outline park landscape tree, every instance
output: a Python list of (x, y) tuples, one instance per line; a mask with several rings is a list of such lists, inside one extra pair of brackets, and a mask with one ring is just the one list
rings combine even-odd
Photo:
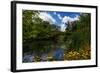
[[(60, 27), (54, 24), (51, 24), (50, 22), (42, 20), (39, 16), (40, 11), (27, 10), (23, 10), (23, 11), (22, 15), (23, 14), (22, 18), (23, 22), (23, 56), (25, 52), (26, 53), (28, 52), (32, 53), (35, 52), (36, 56), (37, 56), (36, 61), (41, 61), (40, 59), (41, 55), (45, 53), (49, 53), (51, 51), (56, 49), (61, 46), (64, 48), (64, 60), (77, 60), (90, 59), (91, 57), (91, 49), (90, 49), (91, 44), (90, 40), (91, 42), (91, 29), (90, 31), (91, 24), (90, 26), (91, 19), (91, 15), (87, 13), (81, 13), (80, 17), (79, 15), (79, 20), (66, 23), (67, 26), (65, 31), (64, 32), (60, 31)], [(52, 60), (56, 60), (53, 58), (52, 56)]]

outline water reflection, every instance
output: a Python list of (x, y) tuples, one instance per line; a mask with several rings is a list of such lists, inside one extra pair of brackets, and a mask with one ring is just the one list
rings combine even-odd
[(23, 47), (23, 58), (23, 62), (34, 62), (49, 61), (57, 61), (65, 59), (63, 57), (64, 53), (64, 49), (60, 46), (63, 46), (60, 44), (64, 44), (61, 42), (61, 39), (59, 43), (58, 40), (54, 40), (51, 38), (49, 39), (39, 39), (31, 40), (33, 41), (29, 43), (31, 44), (27, 45), (31, 47), (30, 48), (32, 48), (29, 52), (25, 51), (27, 52), (24, 52), (25, 50), (29, 49), (28, 47), (27, 49)]
[(31, 54), (27, 53), (29, 54), (24, 54), (23, 58), (23, 62), (35, 62), (36, 60), (35, 61), (36, 58), (41, 60), (38, 61), (53, 61), (51, 60), (58, 61), (65, 59), (63, 58), (64, 52), (63, 48), (58, 48), (52, 51), (52, 52), (41, 54), (40, 58), (39, 56), (38, 58), (35, 54)]

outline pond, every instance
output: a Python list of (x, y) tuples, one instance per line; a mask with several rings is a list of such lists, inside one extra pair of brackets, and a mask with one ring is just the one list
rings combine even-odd
[[(49, 60), (50, 56), (55, 62), (56, 61), (64, 60), (64, 56), (63, 58), (64, 53), (64, 49), (62, 48), (58, 48), (54, 50), (52, 51), (54, 52), (45, 53), (41, 54), (41, 56), (37, 58), (39, 58), (39, 62), (48, 61), (49, 61)], [(36, 57), (37, 57), (36, 53), (29, 54), (28, 52), (28, 54), (24, 54), (23, 58), (23, 62), (26, 62), (24, 63), (29, 62), (35, 62), (36, 61)], [(49, 53), (51, 53), (51, 57), (50, 55), (49, 57)]]

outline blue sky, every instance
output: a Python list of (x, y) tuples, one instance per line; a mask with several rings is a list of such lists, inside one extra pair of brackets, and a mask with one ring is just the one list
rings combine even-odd
[(51, 23), (52, 24), (53, 24), (57, 25), (61, 27), (61, 31), (64, 31), (66, 27), (65, 23), (67, 23), (69, 21), (74, 21), (79, 20), (80, 13), (76, 12), (61, 12), (47, 11), (40, 11), (39, 17), (45, 21), (47, 21)]

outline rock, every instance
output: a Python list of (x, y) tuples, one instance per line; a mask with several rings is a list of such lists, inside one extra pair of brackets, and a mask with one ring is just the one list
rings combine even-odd
[(23, 59), (23, 62), (33, 62), (34, 60), (34, 56), (32, 55), (25, 55)]
[(47, 56), (47, 54), (43, 54), (41, 57), (42, 62), (43, 61), (47, 61), (48, 54)]

